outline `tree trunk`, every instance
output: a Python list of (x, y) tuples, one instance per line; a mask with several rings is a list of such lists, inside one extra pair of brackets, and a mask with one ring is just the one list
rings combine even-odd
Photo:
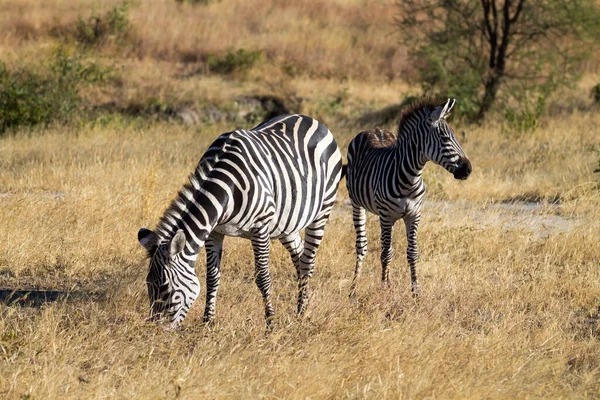
[(481, 122), (487, 112), (488, 112), (495, 101), (500, 83), (501, 76), (497, 72), (493, 72), (488, 78), (485, 83), (484, 90), (484, 94), (480, 104), (476, 119), (477, 122)]

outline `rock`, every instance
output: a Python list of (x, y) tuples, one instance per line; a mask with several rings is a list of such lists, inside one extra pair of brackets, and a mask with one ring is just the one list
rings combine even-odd
[(176, 112), (174, 118), (179, 121), (188, 126), (196, 126), (200, 124), (200, 117), (197, 111), (189, 108), (184, 109)]

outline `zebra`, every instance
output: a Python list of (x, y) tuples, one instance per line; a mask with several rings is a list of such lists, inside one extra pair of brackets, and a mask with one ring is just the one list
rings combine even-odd
[[(154, 231), (143, 228), (138, 231), (138, 240), (147, 251), (150, 261), (146, 280), (150, 302), (150, 320), (168, 319), (171, 329), (177, 328), (184, 319), (200, 292), (200, 284), (195, 272), (195, 262), (202, 246), (206, 247), (206, 303), (203, 320), (208, 324), (214, 320), (217, 291), (220, 281), (220, 268), (224, 235), (250, 239), (253, 248), (255, 268), (255, 281), (263, 297), (265, 315), (268, 327), (274, 314), (271, 298), (271, 281), (268, 264), (271, 239), (278, 239), (290, 253), (298, 278), (298, 314), (302, 315), (306, 310), (308, 297), (307, 286), (314, 269), (316, 253), (324, 235), (324, 228), (334, 203), (341, 174), (341, 153), (333, 136), (326, 126), (309, 117), (295, 114), (280, 116), (264, 122), (250, 130), (240, 129), (222, 134), (210, 145), (186, 183), (164, 213)], [(304, 241), (298, 232), (305, 229)]]
[(453, 130), (446, 121), (455, 102), (452, 98), (443, 104), (428, 97), (415, 102), (401, 112), (397, 135), (385, 130), (377, 129), (361, 132), (349, 143), (347, 171), (347, 187), (353, 210), (353, 221), (356, 234), (356, 265), (350, 295), (355, 296), (358, 281), (367, 249), (366, 226), (366, 210), (379, 216), (381, 233), (381, 245), (382, 285), (387, 286), (389, 279), (389, 265), (393, 257), (392, 242), (392, 230), (396, 221), (402, 217), (405, 224), (407, 240), (407, 258), (410, 269), (412, 295), (418, 296), (419, 290), (416, 273), (416, 264), (418, 256), (417, 243), (417, 231), (420, 220), (425, 188), (422, 175), (426, 162), (430, 160), (440, 165), (460, 180), (467, 179), (472, 170), (471, 163), (457, 140)]

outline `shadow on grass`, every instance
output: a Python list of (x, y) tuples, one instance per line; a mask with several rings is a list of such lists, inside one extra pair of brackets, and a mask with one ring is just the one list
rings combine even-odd
[(96, 301), (104, 299), (107, 295), (104, 293), (79, 290), (70, 291), (54, 290), (28, 289), (0, 288), (0, 303), (7, 305), (18, 305), (32, 307), (39, 307), (47, 303), (62, 301), (70, 301), (87, 300)]

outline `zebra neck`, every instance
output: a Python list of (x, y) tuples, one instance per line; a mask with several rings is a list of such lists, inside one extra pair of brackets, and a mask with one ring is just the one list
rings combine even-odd
[(187, 185), (180, 191), (178, 196), (167, 210), (162, 218), (157, 229), (160, 238), (164, 241), (170, 240), (178, 230), (183, 230), (186, 237), (186, 253), (191, 256), (198, 253), (210, 234), (222, 219), (230, 206), (230, 195), (222, 186), (214, 183), (210, 179), (200, 183), (191, 179), (191, 183)]
[(410, 185), (418, 185), (421, 180), (422, 173), (427, 160), (423, 151), (422, 144), (417, 135), (413, 134), (398, 134), (398, 141), (396, 157), (399, 172), (402, 176), (400, 177), (404, 184), (403, 186)]

